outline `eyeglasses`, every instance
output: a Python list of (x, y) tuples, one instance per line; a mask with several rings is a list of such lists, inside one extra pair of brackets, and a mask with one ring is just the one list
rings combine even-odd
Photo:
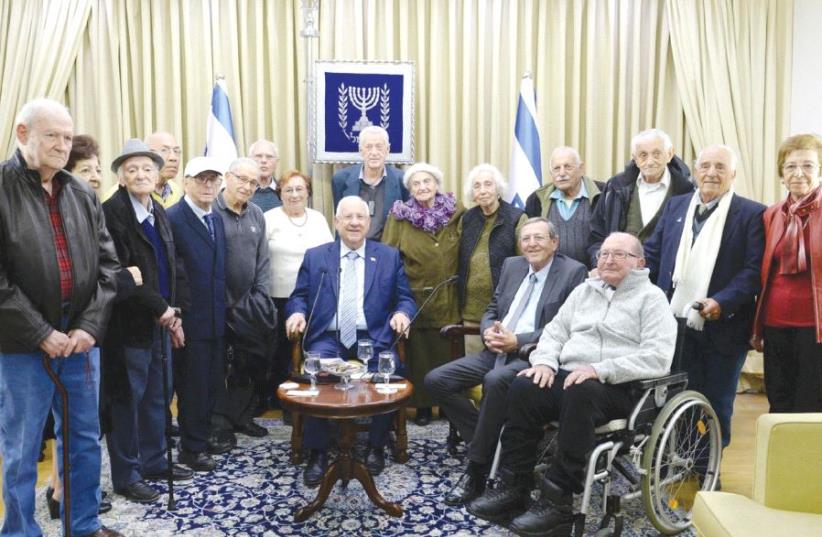
[(173, 147), (167, 146), (163, 146), (155, 151), (165, 157), (173, 153), (174, 155), (179, 156), (181, 155), (181, 149), (179, 146)]
[(797, 170), (801, 169), (804, 174), (808, 175), (812, 175), (815, 170), (819, 168), (819, 164), (807, 162), (800, 165), (795, 163), (791, 163), (783, 165), (782, 169), (784, 174), (789, 175), (793, 175)]
[(212, 174), (205, 175), (201, 175), (197, 175), (192, 178), (198, 185), (207, 185), (205, 184), (214, 185), (221, 183), (221, 176)]
[(239, 176), (240, 175), (231, 174), (241, 185), (246, 186), (251, 186), (253, 189), (259, 186), (259, 181), (255, 178)]
[(609, 256), (616, 260), (624, 260), (629, 257), (638, 258), (640, 257), (635, 254), (628, 252), (620, 250), (600, 250), (596, 255), (597, 260), (604, 259)]

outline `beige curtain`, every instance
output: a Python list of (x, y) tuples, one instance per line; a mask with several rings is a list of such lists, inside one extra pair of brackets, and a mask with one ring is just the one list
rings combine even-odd
[(791, 45), (793, 1), (787, 0), (667, 0), (668, 18), (677, 83), (680, 91), (691, 138), (696, 147), (725, 142), (736, 149), (741, 159), (734, 187), (738, 193), (771, 204), (781, 195), (776, 170), (776, 149), (787, 133), (790, 113)]
[[(75, 116), (76, 131), (93, 135), (100, 141), (102, 166), (108, 175), (108, 165), (120, 150), (125, 139), (132, 137), (142, 138), (152, 131), (165, 130), (174, 134), (183, 147), (183, 162), (203, 152), (212, 87), (217, 76), (224, 76), (230, 99), (239, 154), (244, 155), (249, 144), (258, 138), (271, 138), (278, 144), (282, 159), (281, 170), (305, 161), (303, 146), (305, 117), (303, 86), (297, 78), (302, 41), (298, 36), (298, 2), (221, 1), (183, 0), (178, 2), (129, 0), (115, 2), (95, 0), (86, 31), (66, 92), (66, 99)], [(110, 185), (115, 179), (110, 173), (107, 179)]]
[(91, 7), (92, 0), (76, 0), (68, 3), (55, 0), (28, 1), (23, 0), (0, 1), (0, 104), (0, 147), (3, 155), (10, 155), (15, 145), (15, 138), (13, 129), (16, 113), (23, 104), (34, 97), (49, 97), (62, 100), (75, 62)]
[[(446, 189), (459, 193), (463, 177), (475, 163), (490, 162), (507, 174), (520, 79), (525, 70), (533, 73), (542, 143), (543, 177), (547, 179), (551, 147), (568, 144), (580, 149), (592, 177), (604, 180), (620, 170), (630, 157), (629, 140), (635, 132), (655, 125), (671, 133), (677, 153), (691, 163), (695, 146), (722, 140), (741, 148), (740, 192), (771, 202), (776, 191), (772, 170), (776, 144), (786, 133), (792, 2), (772, 0), (614, 0), (608, 1), (464, 0), (321, 0), (316, 59), (409, 60), (416, 64), (415, 158), (435, 163), (446, 172)], [(330, 184), (332, 166), (311, 166), (307, 156), (305, 44), (299, 0), (66, 0), (0, 0), (0, 74), (2, 150), (11, 151), (13, 114), (29, 98), (46, 94), (66, 101), (75, 116), (76, 130), (99, 138), (105, 170), (126, 139), (158, 130), (172, 131), (183, 145), (184, 160), (202, 153), (212, 85), (218, 74), (226, 78), (240, 155), (256, 138), (270, 138), (280, 147), (280, 172), (295, 166), (315, 174), (315, 206), (331, 215)]]

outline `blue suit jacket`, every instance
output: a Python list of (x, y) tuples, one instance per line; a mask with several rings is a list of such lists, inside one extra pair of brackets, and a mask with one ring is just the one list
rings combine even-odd
[(224, 336), (226, 302), (225, 279), (225, 251), (226, 241), (222, 219), (214, 212), (215, 240), (212, 240), (205, 225), (194, 213), (183, 198), (166, 211), (173, 233), (177, 262), (177, 280), (178, 302), (183, 311), (183, 329), (187, 340), (198, 340), (218, 338)]
[[(332, 185), (334, 204), (335, 209), (342, 197), (349, 196), (359, 196), (360, 190), (359, 174), (362, 167), (361, 163), (343, 169), (334, 174), (332, 180)], [(386, 183), (384, 209), (384, 216), (386, 216), (396, 200), (407, 201), (409, 194), (404, 186), (402, 181), (404, 173), (396, 167), (387, 164), (385, 165)]]
[[(367, 240), (365, 251), (365, 267), (363, 307), (369, 336), (375, 343), (375, 348), (388, 348), (394, 338), (389, 323), (392, 314), (403, 311), (411, 320), (417, 309), (398, 250), (375, 241)], [(336, 312), (339, 286), (340, 256), (340, 239), (307, 250), (298, 273), (296, 286), (286, 305), (286, 318), (295, 313), (301, 313), (308, 319), (312, 304), (317, 301), (305, 335), (304, 344), (307, 349), (326, 330)]]
[[(760, 290), (760, 273), (764, 247), (764, 229), (762, 216), (766, 206), (734, 194), (731, 201), (715, 265), (708, 288), (708, 296), (720, 304), (722, 312), (719, 320), (705, 322), (705, 334), (717, 345), (724, 348), (737, 345), (747, 345), (751, 329), (756, 297)], [(646, 263), (650, 271), (650, 279), (667, 294), (669, 298), (673, 295), (672, 277), (675, 267), (676, 257), (692, 193), (671, 198), (666, 206), (651, 238), (644, 244)]]

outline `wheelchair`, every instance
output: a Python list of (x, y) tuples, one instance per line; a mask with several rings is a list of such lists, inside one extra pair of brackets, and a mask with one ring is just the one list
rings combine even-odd
[[(687, 373), (675, 373), (664, 377), (631, 382), (630, 388), (637, 402), (628, 418), (614, 420), (596, 429), (597, 443), (589, 456), (580, 509), (574, 522), (573, 537), (581, 537), (590, 511), (594, 483), (602, 483), (602, 517), (595, 537), (621, 536), (623, 522), (620, 507), (621, 503), (641, 497), (649, 520), (662, 535), (674, 535), (691, 527), (691, 511), (696, 491), (713, 491), (718, 481), (721, 453), (721, 437), (718, 419), (710, 404), (702, 394), (687, 389)], [(535, 469), (539, 477), (546, 470), (556, 443), (552, 438), (543, 448)], [(621, 495), (611, 494), (612, 481), (620, 475), (628, 482), (628, 491)], [(494, 477), (498, 468), (501, 446), (499, 443), (489, 478)], [(529, 346), (520, 351), (526, 359), (535, 346)], [(559, 425), (554, 421), (547, 430), (556, 429)]]

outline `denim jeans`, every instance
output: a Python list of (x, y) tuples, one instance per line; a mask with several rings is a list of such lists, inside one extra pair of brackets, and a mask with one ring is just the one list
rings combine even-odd
[[(63, 411), (62, 399), (42, 365), (43, 352), (14, 354), (0, 354), (0, 455), (3, 459), (3, 495), (6, 513), (0, 536), (37, 537), (43, 535), (34, 518), (37, 463), (44, 425), (49, 412), (54, 408), (58, 469), (62, 478), (63, 472), (62, 443)], [(71, 535), (81, 536), (92, 533), (101, 527), (98, 517), (100, 498), (100, 469), (101, 465), (99, 415), (100, 352), (97, 347), (86, 353), (79, 353), (51, 360), (51, 365), (68, 391), (70, 431), (69, 439), (71, 510)]]
[[(151, 348), (124, 347), (123, 354), (127, 371), (129, 386), (128, 398), (112, 403), (112, 430), (107, 436), (107, 445), (112, 467), (112, 480), (115, 491), (121, 490), (148, 475), (159, 473), (167, 469), (165, 433), (165, 406), (163, 388), (162, 352), (159, 327), (155, 327)], [(167, 379), (171, 382), (171, 350), (170, 339), (165, 332), (164, 344), (167, 360)]]

